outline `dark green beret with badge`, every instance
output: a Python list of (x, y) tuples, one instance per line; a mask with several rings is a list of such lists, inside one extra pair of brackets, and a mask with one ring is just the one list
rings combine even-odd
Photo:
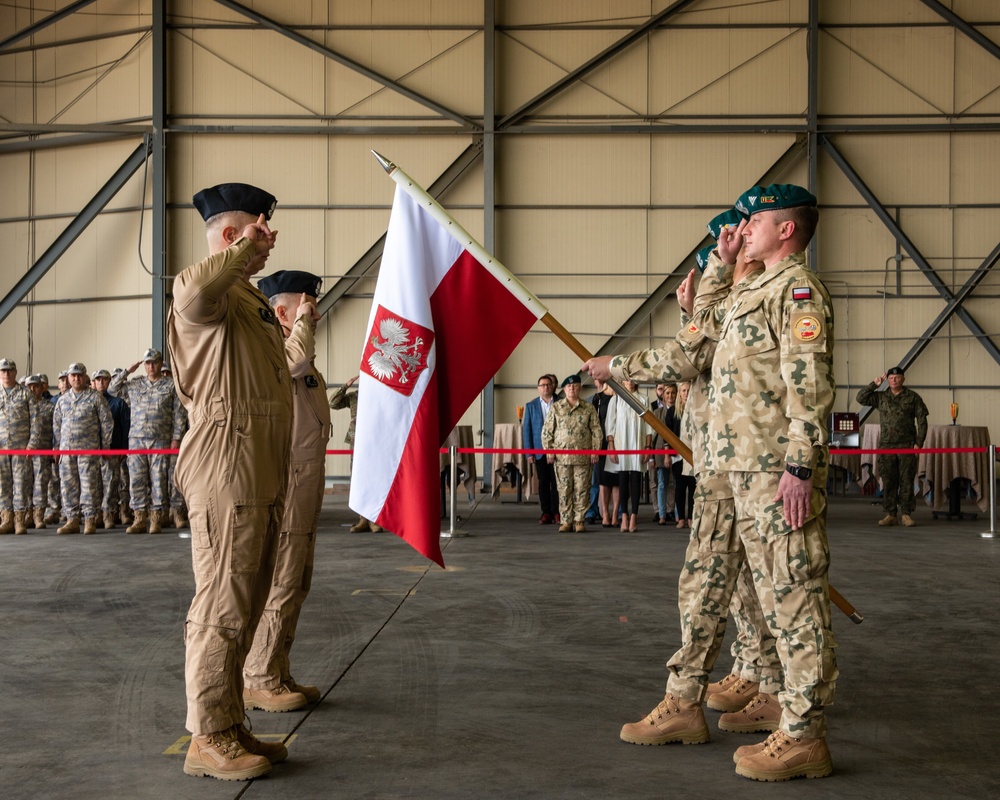
[(697, 252), (695, 259), (699, 271), (703, 273), (708, 265), (711, 254), (715, 248), (715, 245), (708, 245)]
[(723, 229), (730, 226), (734, 227), (738, 227), (743, 218), (739, 211), (735, 208), (730, 208), (713, 218), (706, 226), (712, 238), (718, 240)]
[(792, 184), (771, 184), (765, 188), (753, 187), (739, 197), (735, 205), (736, 209), (745, 217), (749, 217), (756, 213), (763, 211), (779, 210), (803, 206), (817, 206), (816, 197), (802, 187)]

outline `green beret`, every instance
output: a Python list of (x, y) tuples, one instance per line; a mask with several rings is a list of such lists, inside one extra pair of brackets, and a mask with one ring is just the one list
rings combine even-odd
[(711, 244), (698, 251), (695, 257), (696, 264), (700, 272), (704, 272), (708, 264), (711, 254), (715, 248), (715, 244)]
[(708, 231), (712, 238), (717, 240), (720, 236), (723, 229), (730, 226), (738, 227), (743, 218), (739, 211), (734, 208), (730, 208), (713, 218), (707, 225)]
[(816, 197), (802, 187), (792, 184), (772, 184), (764, 188), (754, 187), (746, 192), (737, 200), (736, 207), (741, 213), (748, 217), (761, 211), (779, 210), (802, 206), (817, 206)]

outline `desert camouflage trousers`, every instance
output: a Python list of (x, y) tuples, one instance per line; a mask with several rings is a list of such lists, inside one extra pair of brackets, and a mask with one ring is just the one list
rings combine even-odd
[(584, 523), (586, 514), (589, 504), (589, 493), (592, 481), (593, 465), (589, 464), (579, 465), (568, 465), (557, 461), (555, 465), (556, 484), (558, 493), (559, 511), (562, 524)]
[(31, 499), (32, 481), (32, 468), (30, 456), (20, 456), (2, 455), (0, 459), (0, 509), (5, 510), (24, 511), (29, 507)]
[(79, 518), (82, 514), (84, 518), (95, 517), (99, 507), (102, 489), (100, 474), (100, 456), (67, 456), (59, 457), (59, 470), (63, 513), (67, 519)]
[[(914, 481), (916, 476), (918, 461), (917, 454), (912, 455), (881, 455), (878, 460), (878, 469), (883, 488), (883, 507), (887, 515), (895, 516), (899, 513), (909, 515), (915, 511)], [(883, 445), (879, 446), (896, 449), (897, 445)]]
[[(169, 455), (148, 455), (130, 454), (127, 458), (129, 474), (130, 501), (132, 510), (150, 510), (165, 511), (169, 509)], [(171, 442), (151, 439), (129, 439), (129, 450), (168, 449)]]
[(117, 512), (121, 503), (125, 501), (122, 491), (121, 474), (121, 462), (125, 460), (123, 456), (102, 456), (100, 465), (103, 491), (102, 508), (104, 512)]
[[(784, 521), (781, 504), (773, 502), (782, 473), (731, 473), (699, 475), (695, 519), (679, 584), (682, 648), (670, 659), (667, 691), (692, 701), (702, 700), (708, 672), (721, 645), (724, 619), (745, 560), (751, 573), (763, 616), (775, 640), (785, 683), (778, 696), (782, 707), (781, 729), (794, 737), (816, 738), (826, 735), (824, 707), (832, 704), (837, 671), (831, 622), (827, 577), (829, 554), (825, 531), (826, 499), (823, 489), (813, 489), (811, 517), (801, 529), (791, 530)], [(814, 474), (814, 486), (825, 487), (825, 475), (821, 469)], [(772, 674), (765, 677), (766, 684), (780, 679)], [(697, 513), (699, 501), (704, 504), (700, 518)]]

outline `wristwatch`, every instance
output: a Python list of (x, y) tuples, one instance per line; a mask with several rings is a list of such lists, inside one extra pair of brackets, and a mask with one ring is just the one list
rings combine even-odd
[(811, 478), (812, 474), (812, 469), (792, 464), (787, 464), (785, 469), (791, 475), (799, 479), (806, 480)]

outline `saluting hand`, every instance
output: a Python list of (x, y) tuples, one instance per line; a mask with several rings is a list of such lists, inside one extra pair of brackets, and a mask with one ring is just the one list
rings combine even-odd
[(717, 249), (720, 257), (726, 265), (733, 265), (736, 263), (739, 252), (743, 244), (743, 240), (742, 233), (746, 225), (746, 219), (740, 221), (739, 227), (726, 226), (721, 231), (717, 243)]
[(693, 303), (695, 295), (695, 289), (694, 285), (695, 277), (695, 270), (692, 268), (677, 289), (677, 301), (684, 313), (690, 316), (693, 312)]
[(265, 215), (261, 213), (256, 222), (247, 225), (242, 232), (242, 236), (254, 242), (256, 250), (258, 255), (266, 255), (273, 249), (276, 239), (277, 231), (272, 231), (269, 227)]
[(321, 317), (316, 306), (306, 293), (302, 293), (300, 299), (299, 305), (296, 314), (296, 319), (305, 318), (313, 322), (317, 322)]
[(880, 386), (885, 379), (886, 379), (887, 375), (888, 374), (884, 373), (881, 376), (875, 379), (874, 383), (876, 387)]

